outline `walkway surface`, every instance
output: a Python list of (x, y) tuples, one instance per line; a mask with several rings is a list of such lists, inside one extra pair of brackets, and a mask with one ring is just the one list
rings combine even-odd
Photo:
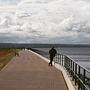
[(20, 51), (20, 56), (15, 57), (4, 67), (0, 73), (0, 90), (67, 90), (67, 88), (63, 77), (61, 72), (54, 67), (52, 67), (48, 66), (48, 63), (40, 58), (40, 57), (27, 50), (22, 50), (24, 51)]

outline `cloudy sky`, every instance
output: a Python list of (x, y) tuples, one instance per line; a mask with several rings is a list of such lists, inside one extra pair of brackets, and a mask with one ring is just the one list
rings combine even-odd
[(0, 43), (57, 43), (74, 44), (90, 44), (90, 0), (0, 0)]

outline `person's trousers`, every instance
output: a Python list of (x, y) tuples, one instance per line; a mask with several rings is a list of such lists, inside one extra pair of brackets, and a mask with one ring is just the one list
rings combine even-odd
[(50, 57), (50, 60), (49, 65), (53, 66), (52, 65), (53, 57)]

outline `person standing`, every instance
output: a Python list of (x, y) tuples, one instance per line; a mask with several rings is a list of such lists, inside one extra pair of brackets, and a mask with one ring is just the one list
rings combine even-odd
[(49, 67), (51, 65), (52, 67), (52, 63), (53, 59), (57, 53), (56, 48), (55, 50), (53, 46), (49, 51), (50, 58)]
[(19, 56), (19, 54), (16, 50), (15, 52), (15, 56)]

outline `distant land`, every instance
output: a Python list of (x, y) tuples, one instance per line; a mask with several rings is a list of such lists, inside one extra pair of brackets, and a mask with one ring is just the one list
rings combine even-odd
[(62, 47), (69, 47), (67, 48), (72, 47), (90, 47), (90, 45), (86, 44), (42, 44), (38, 43), (37, 45), (37, 43), (33, 43), (29, 44), (30, 43), (26, 44), (28, 43), (24, 44), (26, 43), (0, 43), (0, 48), (50, 48), (54, 46), (55, 48)]

